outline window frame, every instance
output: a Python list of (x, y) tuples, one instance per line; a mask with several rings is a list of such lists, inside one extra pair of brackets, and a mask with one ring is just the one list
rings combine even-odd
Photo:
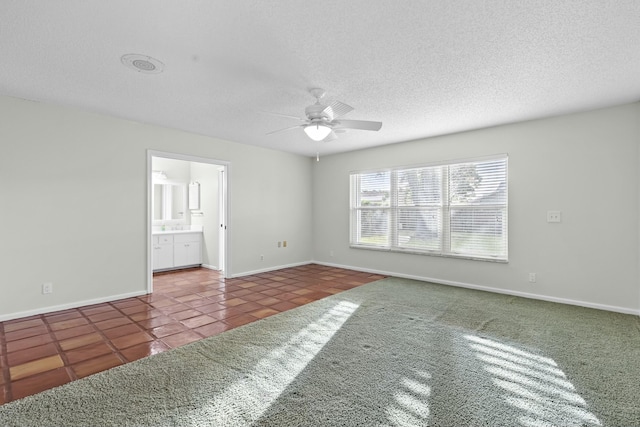
[[(508, 180), (508, 154), (497, 155), (437, 162), (408, 166), (350, 172), (349, 195), (350, 202), (349, 215), (349, 248), (445, 257), (504, 263), (508, 263), (509, 254), (508, 221)], [(452, 237), (451, 214), (452, 210), (460, 210), (479, 211), (488, 210), (502, 211), (501, 224), (503, 238), (500, 242), (504, 249), (504, 255), (498, 254), (483, 255), (478, 253), (455, 252), (452, 248)], [(451, 202), (448, 192), (451, 183), (449, 168), (456, 165), (462, 165), (470, 163), (488, 163), (497, 161), (504, 161), (504, 203), (469, 203)], [(398, 187), (398, 174), (415, 169), (440, 167), (441, 178), (440, 187), (441, 198), (439, 204), (412, 206), (401, 205), (398, 201), (399, 192)], [(434, 250), (405, 246), (399, 241), (398, 222), (398, 215), (404, 211), (433, 211), (436, 208), (441, 218), (435, 221), (439, 224), (438, 232), (439, 246)], [(389, 206), (360, 206), (361, 184), (361, 176), (375, 173), (389, 173), (389, 184), (390, 202)], [(362, 242), (362, 213), (376, 210), (386, 212), (387, 219), (386, 244)], [(475, 235), (482, 235), (476, 231)]]

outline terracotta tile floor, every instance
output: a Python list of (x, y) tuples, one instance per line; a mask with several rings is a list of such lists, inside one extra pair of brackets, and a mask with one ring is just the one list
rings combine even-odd
[(379, 275), (311, 264), (233, 279), (224, 279), (218, 272), (200, 268), (154, 274), (154, 294), (12, 320), (0, 323), (0, 404), (14, 400), (129, 362), (187, 344), (354, 287), (383, 278)]

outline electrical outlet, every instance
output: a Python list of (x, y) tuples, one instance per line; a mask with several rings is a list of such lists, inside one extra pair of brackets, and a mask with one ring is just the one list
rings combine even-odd
[(529, 273), (529, 282), (534, 283), (535, 283), (537, 279), (536, 277), (536, 273)]
[(287, 247), (287, 241), (285, 241), (287, 240), (283, 241), (283, 247)]
[(332, 249), (330, 252), (330, 257), (333, 257), (334, 256), (334, 252)]
[(277, 246), (279, 249), (282, 245), (282, 242), (280, 241), (277, 242)]
[(53, 283), (49, 282), (42, 284), (42, 294), (51, 294), (53, 291)]
[(260, 255), (260, 261), (264, 261), (264, 255)]
[(550, 223), (558, 223), (562, 222), (562, 215), (561, 211), (548, 211), (547, 214), (547, 222)]

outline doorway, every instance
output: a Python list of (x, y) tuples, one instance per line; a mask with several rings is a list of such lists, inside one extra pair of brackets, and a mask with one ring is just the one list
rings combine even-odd
[[(200, 264), (205, 268), (219, 271), (224, 278), (229, 277), (230, 258), (228, 254), (229, 231), (227, 225), (229, 206), (229, 194), (228, 190), (230, 163), (220, 160), (160, 151), (147, 150), (147, 179), (148, 183), (147, 222), (148, 249), (147, 254), (147, 293), (153, 293), (153, 273), (158, 269), (174, 268), (173, 262), (179, 259), (191, 259), (193, 264)], [(186, 238), (183, 232), (192, 237), (197, 235), (199, 243), (188, 243), (190, 253), (177, 252), (170, 244), (159, 245), (155, 240)], [(180, 257), (174, 259), (174, 255), (179, 253)]]

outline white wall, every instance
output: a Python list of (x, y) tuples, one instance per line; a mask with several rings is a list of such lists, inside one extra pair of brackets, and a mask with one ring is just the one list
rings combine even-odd
[[(0, 96), (0, 204), (0, 320), (86, 303), (145, 293), (147, 283), (147, 149), (198, 156), (231, 162), (229, 237), (232, 275), (253, 271), (306, 262), (312, 258), (311, 228), (311, 162), (308, 158), (256, 147), (244, 145), (51, 105)], [(41, 295), (41, 284), (53, 281), (54, 294)], [(287, 238), (291, 244), (289, 250), (277, 249), (276, 241)]]
[[(521, 123), (324, 157), (314, 165), (314, 256), (320, 262), (429, 279), (445, 283), (483, 287), (506, 293), (534, 295), (543, 298), (638, 313), (640, 292), (638, 268), (639, 195), (638, 159), (640, 103), (615, 108)], [(509, 153), (509, 264), (504, 264), (418, 255), (391, 253), (349, 248), (349, 172), (353, 171), (493, 155), (500, 153)], [(564, 218), (561, 224), (546, 223), (546, 210), (561, 210)], [(537, 284), (528, 283), (528, 272), (537, 272)]]
[[(640, 309), (639, 262), (640, 211), (639, 182), (640, 104), (511, 125), (325, 157), (319, 163), (303, 157), (51, 105), (0, 96), (0, 234), (0, 320), (145, 292), (147, 268), (147, 149), (231, 161), (229, 235), (232, 276), (315, 260), (320, 262), (485, 287), (511, 293), (524, 293), (635, 312)], [(488, 155), (508, 152), (510, 180), (510, 262), (506, 264), (350, 249), (348, 245), (349, 171)], [(546, 210), (562, 210), (563, 224), (546, 224)], [(54, 294), (41, 296), (41, 283), (54, 282)], [(532, 285), (527, 282), (528, 272), (538, 272), (538, 283)], [(288, 248), (277, 248), (277, 241), (287, 240)]]

